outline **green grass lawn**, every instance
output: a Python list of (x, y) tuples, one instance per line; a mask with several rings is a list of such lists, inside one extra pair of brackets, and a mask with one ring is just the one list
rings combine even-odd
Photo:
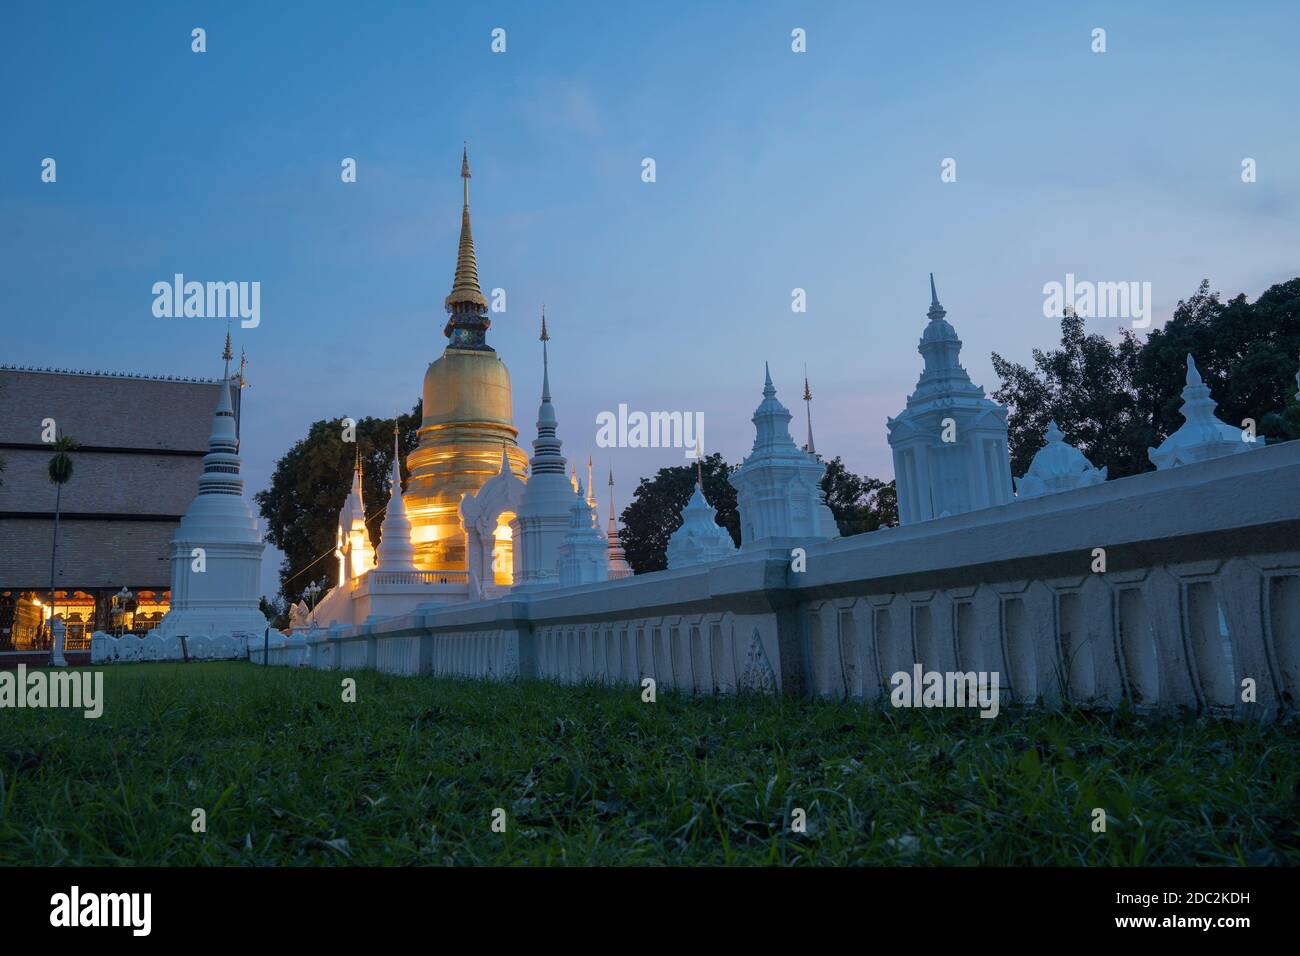
[[(97, 721), (75, 711), (0, 710), (0, 864), (997, 864), (1300, 864), (1300, 726), (1259, 727), (1208, 719), (1012, 711), (988, 721), (973, 711), (903, 710), (787, 699), (694, 699), (663, 692), (655, 704), (642, 704), (639, 689), (474, 682), (264, 668), (244, 663), (115, 665), (105, 668), (105, 711)], [(790, 832), (791, 810), (806, 810), (807, 833)], [(357, 703), (342, 703), (341, 679), (357, 681)], [(1107, 832), (1092, 832), (1092, 808), (1107, 810)], [(207, 833), (192, 833), (192, 809), (206, 810)], [(493, 808), (506, 810), (506, 832), (492, 831)]]

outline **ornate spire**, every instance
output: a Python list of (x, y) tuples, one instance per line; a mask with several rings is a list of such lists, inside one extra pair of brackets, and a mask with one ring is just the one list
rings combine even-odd
[(347, 534), (359, 527), (364, 528), (365, 520), (365, 514), (363, 498), (363, 469), (358, 442), (355, 447), (354, 458), (354, 466), (350, 490), (339, 516), (339, 524), (343, 533)]
[(614, 482), (611, 465), (608, 482), (610, 498), (610, 507), (607, 533), (609, 569), (609, 579), (625, 578), (631, 574), (631, 569), (626, 560), (625, 552), (621, 543), (621, 537), (616, 524), (614, 497)]
[(401, 462), (398, 422), (394, 422), (394, 449), (392, 467), (390, 497), (382, 527), (380, 541), (377, 553), (377, 571), (415, 571), (414, 550), (411, 541), (411, 526), (402, 495), (400, 470)]
[(925, 369), (918, 384), (918, 392), (922, 386), (936, 387), (942, 383), (970, 386), (968, 376), (960, 364), (960, 352), (962, 344), (951, 324), (946, 321), (946, 312), (938, 300), (932, 272), (930, 276), (931, 292), (931, 302), (927, 315), (929, 322), (923, 332), (918, 348), (925, 361)]
[(542, 320), (541, 331), (539, 339), (543, 344), (544, 376), (543, 378), (542, 401), (548, 404), (551, 400), (549, 385), (549, 370), (547, 344), (550, 338), (547, 328), (544, 307), (543, 303), (542, 310)]
[(715, 510), (708, 503), (701, 486), (697, 485), (681, 514), (682, 520), (680, 525), (670, 536), (667, 547), (667, 565), (670, 570), (682, 567), (719, 560), (735, 553), (736, 548), (727, 529), (717, 524)]
[(547, 330), (543, 306), (542, 328), (539, 338), (543, 345), (543, 362), (544, 368), (542, 392), (537, 421), (538, 437), (533, 441), (534, 453), (530, 467), (530, 476), (548, 473), (557, 473), (563, 476), (564, 459), (561, 454), (561, 442), (557, 436), (557, 419), (552, 402), (549, 381), (549, 365), (547, 344), (550, 338)]
[(930, 276), (930, 282), (932, 298), (931, 304), (927, 315), (931, 320), (940, 319), (946, 316), (946, 312), (938, 301), (933, 273), (931, 271)]
[(1253, 441), (1243, 441), (1242, 430), (1219, 420), (1215, 414), (1217, 406), (1197, 367), (1190, 352), (1187, 356), (1186, 384), (1182, 392), (1183, 401), (1180, 412), (1185, 421), (1179, 429), (1167, 437), (1158, 448), (1148, 448), (1148, 456), (1158, 470), (1162, 470), (1226, 455), (1249, 451), (1264, 446), (1265, 438), (1258, 437)]
[(222, 356), (224, 362), (223, 381), (228, 381), (229, 377), (229, 364), (233, 357), (231, 345), (230, 320), (228, 324)]
[[(755, 438), (751, 451), (738, 468), (725, 477), (737, 491), (737, 507), (740, 513), (742, 543), (746, 545), (768, 538), (810, 537), (825, 538), (838, 536), (833, 517), (824, 502), (824, 492), (819, 486), (827, 467), (799, 448), (790, 434), (791, 413), (777, 399), (769, 368), (765, 366), (763, 397), (751, 419), (755, 428)], [(671, 556), (668, 567), (674, 567)]]
[(593, 510), (597, 507), (597, 503), (594, 492), (593, 474), (592, 476), (593, 466), (592, 457), (589, 452), (587, 467), (587, 481), (586, 485), (587, 491), (587, 502)]
[(765, 381), (762, 393), (763, 398), (751, 419), (756, 427), (756, 435), (753, 452), (769, 452), (777, 448), (790, 455), (796, 454), (798, 450), (789, 432), (790, 412), (776, 399), (776, 391), (770, 375), (770, 369), (765, 361)]
[(609, 505), (608, 536), (612, 539), (616, 532), (615, 514), (614, 493), (614, 480), (611, 466), (609, 470), (608, 482), (609, 492)]
[(808, 382), (806, 366), (805, 367), (805, 378), (803, 399), (806, 403), (807, 421), (807, 441), (805, 449), (809, 454), (815, 456), (816, 452), (811, 421), (810, 403), (812, 398)]
[[(203, 461), (203, 471), (198, 480), (198, 496), (216, 494), (242, 496), (244, 483), (240, 475), (241, 460), (238, 454), (238, 439), (234, 413), (231, 401), (231, 381), (227, 373), (219, 385), (217, 406), (214, 412), (212, 428), (209, 438), (209, 450)], [(227, 347), (226, 356), (230, 354)]]
[(485, 332), (491, 326), (487, 313), (487, 302), (480, 288), (470, 219), (469, 192), (470, 172), (466, 146), (463, 153), (461, 175), (463, 182), (463, 210), (456, 268), (451, 292), (446, 297), (444, 305), (450, 317), (443, 332), (451, 341), (448, 347), (490, 350), (485, 341)]

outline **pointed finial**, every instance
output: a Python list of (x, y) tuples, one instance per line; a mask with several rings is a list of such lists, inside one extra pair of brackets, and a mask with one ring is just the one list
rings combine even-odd
[(697, 469), (697, 483), (702, 493), (702, 439), (697, 436), (695, 454)]
[(392, 478), (393, 484), (392, 493), (395, 495), (400, 495), (401, 488), (400, 483), (400, 455), (399, 432), (398, 420), (395, 418), (394, 427), (394, 444), (393, 473)]
[(616, 531), (614, 493), (614, 480), (611, 463), (609, 467), (609, 476), (608, 480), (609, 498), (608, 537), (612, 539)]
[(231, 346), (230, 320), (228, 320), (225, 343), (222, 355), (223, 361), (223, 372), (222, 381), (228, 387), (230, 377), (229, 370), (230, 361), (233, 357)]
[(816, 452), (811, 421), (811, 394), (808, 382), (806, 366), (805, 364), (805, 378), (803, 398), (806, 404), (807, 430), (807, 441), (805, 447), (805, 451), (815, 456)]
[(501, 464), (499, 474), (506, 474), (509, 468), (508, 454), (507, 449), (507, 444), (503, 440), (502, 445), (502, 451)]
[(1048, 443), (1063, 441), (1064, 436), (1054, 419), (1049, 421), (1045, 437)]
[(1187, 386), (1202, 385), (1203, 381), (1195, 362), (1193, 355), (1189, 352), (1186, 359), (1187, 365), (1186, 382)]
[(542, 396), (542, 401), (545, 403), (551, 402), (551, 398), (549, 386), (549, 366), (547, 344), (550, 338), (547, 329), (543, 304), (541, 333), (539, 338), (543, 345), (543, 352), (544, 370)]
[(488, 307), (480, 287), (469, 210), (469, 169), (466, 144), (462, 159), (463, 199), (462, 222), (452, 289), (444, 301), (445, 308), (451, 317), (443, 331), (449, 339), (457, 327), (469, 330), (477, 336), (486, 331), (483, 315)]
[(932, 320), (942, 319), (946, 314), (938, 299), (933, 273), (930, 273), (930, 283), (932, 300), (927, 315)]
[(765, 382), (763, 391), (763, 395), (770, 398), (775, 396), (775, 389), (771, 379), (769, 364), (765, 360)]

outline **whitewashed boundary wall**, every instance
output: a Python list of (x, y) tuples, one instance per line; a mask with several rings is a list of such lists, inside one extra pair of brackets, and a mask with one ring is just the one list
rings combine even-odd
[[(649, 676), (662, 688), (698, 694), (750, 690), (870, 700), (888, 696), (890, 675), (919, 663), (927, 670), (997, 670), (1007, 701), (1113, 707), (1126, 699), (1137, 708), (1184, 707), (1240, 716), (1273, 716), (1300, 703), (1300, 441), (880, 532), (823, 542), (765, 541), (722, 562), (572, 588), (517, 592), (493, 601), (430, 607), (356, 628), (310, 632), (303, 660), (317, 668), (632, 685)], [(806, 571), (793, 569), (792, 548), (806, 550)], [(271, 664), (291, 662), (288, 647), (271, 651)], [(1253, 681), (1256, 703), (1243, 703), (1243, 681)], [(1104, 549), (1105, 571), (1094, 571), (1098, 549)]]

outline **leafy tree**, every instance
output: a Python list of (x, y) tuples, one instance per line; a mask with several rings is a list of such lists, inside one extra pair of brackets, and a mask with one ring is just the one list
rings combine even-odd
[(272, 599), (262, 596), (259, 600), (259, 609), (270, 622), (273, 629), (281, 630), (288, 627), (288, 606), (284, 599), (278, 596)]
[[(681, 511), (689, 501), (696, 483), (697, 467), (692, 464), (660, 469), (653, 478), (642, 478), (621, 518), (624, 526), (621, 537), (629, 565), (637, 574), (666, 569), (667, 565), (667, 545), (669, 536), (681, 526)], [(727, 529), (736, 545), (740, 544), (740, 531), (735, 489), (727, 479), (733, 470), (717, 452), (703, 458), (700, 463), (705, 497), (717, 512), (717, 523)]]
[(1179, 302), (1169, 322), (1140, 342), (1130, 329), (1121, 329), (1118, 343), (1097, 334), (1085, 335), (1081, 318), (1068, 314), (1061, 321), (1061, 349), (1049, 352), (1034, 351), (1033, 370), (993, 355), (993, 365), (1003, 384), (993, 397), (1008, 407), (1009, 448), (1014, 474), (1024, 475), (1035, 452), (1042, 447), (1047, 420), (1054, 418), (1063, 432), (1097, 467), (1108, 466), (1110, 477), (1120, 477), (1151, 469), (1147, 451), (1182, 426), (1181, 393), (1185, 383), (1187, 354), (1194, 354), (1199, 371), (1219, 404), (1218, 417), (1234, 426), (1253, 418), (1258, 433), (1274, 440), (1300, 437), (1300, 408), (1294, 396), (1296, 367), (1300, 360), (1300, 278), (1272, 286), (1252, 304), (1241, 294), (1225, 304), (1204, 280), (1193, 297)]
[[(285, 554), (280, 570), (281, 594), (289, 604), (298, 602), (309, 583), (324, 580), (327, 585), (337, 579), (338, 560), (333, 557), (338, 514), (350, 490), (355, 457), (359, 450), (363, 473), (362, 490), (371, 542), (377, 544), (379, 529), (389, 496), (388, 481), (393, 455), (393, 419), (366, 418), (356, 422), (355, 443), (343, 441), (343, 419), (323, 420), (311, 424), (306, 438), (298, 441), (277, 463), (269, 487), (253, 496), (266, 523), (268, 540)], [(418, 402), (410, 414), (399, 417), (399, 440), (403, 459), (416, 447), (423, 406)]]
[(883, 527), (895, 527), (899, 525), (896, 483), (894, 478), (887, 482), (867, 476), (864, 483), (866, 516), (864, 531), (870, 532)]
[(1204, 280), (1195, 295), (1179, 303), (1170, 321), (1150, 334), (1142, 353), (1141, 383), (1151, 399), (1153, 419), (1161, 439), (1181, 426), (1181, 392), (1185, 382), (1186, 355), (1193, 354), (1202, 377), (1218, 403), (1217, 416), (1229, 424), (1240, 425), (1248, 418), (1255, 421), (1257, 433), (1276, 441), (1299, 437), (1293, 429), (1299, 423), (1287, 408), (1294, 405), (1296, 367), (1300, 360), (1300, 278), (1272, 286), (1252, 304), (1241, 294), (1224, 304)]
[(848, 471), (840, 457), (837, 456), (828, 463), (821, 484), (828, 506), (834, 515), (841, 536), (848, 536), (898, 524), (897, 501), (894, 481), (885, 482), (871, 477), (859, 477)]
[(1121, 330), (1119, 341), (1114, 344), (1101, 334), (1085, 334), (1083, 318), (1069, 312), (1061, 318), (1061, 347), (1051, 351), (1033, 350), (1033, 371), (994, 353), (991, 361), (1003, 385), (992, 396), (1008, 408), (1008, 447), (1013, 475), (1024, 475), (1035, 453), (1044, 446), (1048, 422), (1054, 419), (1071, 443), (1077, 446), (1097, 467), (1108, 466), (1110, 477), (1121, 477), (1150, 469), (1145, 450), (1155, 439), (1138, 386), (1140, 343), (1129, 329)]

